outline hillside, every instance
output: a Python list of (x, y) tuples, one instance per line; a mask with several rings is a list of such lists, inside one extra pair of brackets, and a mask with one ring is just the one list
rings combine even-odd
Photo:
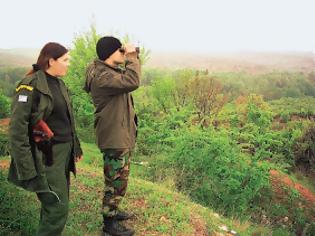
[[(122, 203), (122, 208), (133, 212), (135, 217), (126, 223), (135, 228), (138, 236), (164, 236), (168, 235), (191, 236), (201, 236), (266, 235), (278, 232), (261, 225), (256, 225), (248, 221), (242, 221), (226, 218), (210, 209), (194, 203), (185, 195), (173, 191), (174, 187), (170, 181), (162, 184), (153, 183), (139, 177), (146, 167), (132, 163), (131, 176), (128, 189), (128, 193)], [(77, 178), (72, 178), (71, 197), (70, 203), (71, 211), (64, 235), (98, 235), (101, 227), (101, 217), (99, 213), (103, 188), (102, 162), (100, 153), (94, 144), (83, 143), (84, 154), (84, 160), (78, 163), (78, 173)], [(0, 162), (0, 182), (1, 186), (0, 197), (1, 201), (0, 208), (3, 213), (0, 217), (0, 235), (32, 235), (37, 224), (38, 219), (39, 205), (35, 195), (13, 186), (6, 181), (7, 170), (9, 163), (9, 157), (1, 157)], [(308, 207), (314, 207), (314, 193), (302, 186), (297, 180), (293, 181), (283, 174), (272, 171), (271, 175), (274, 188), (277, 194), (277, 202), (287, 201), (285, 190), (289, 186), (296, 186), (297, 191), (304, 192), (308, 202)]]
[[(185, 196), (179, 193), (171, 191), (172, 186), (157, 184), (137, 178), (137, 173), (139, 166), (133, 164), (128, 193), (122, 204), (122, 208), (130, 211), (135, 214), (135, 217), (127, 223), (136, 229), (137, 235), (142, 236), (164, 236), (168, 235), (189, 236), (193, 235), (198, 236), (212, 235), (219, 236), (239, 235), (268, 235), (271, 230), (260, 226), (256, 226), (247, 221), (241, 222), (223, 217), (209, 209), (201, 206), (192, 202)], [(70, 204), (71, 208), (68, 223), (64, 235), (99, 235), (101, 224), (101, 217), (99, 213), (103, 188), (103, 180), (101, 162), (101, 157), (95, 145), (83, 144), (85, 154), (85, 158), (82, 162), (78, 164), (78, 178), (72, 179), (71, 198)], [(37, 224), (39, 210), (38, 209), (39, 205), (34, 194), (18, 189), (7, 183), (5, 178), (9, 162), (9, 158), (0, 158), (0, 179), (1, 189), (0, 193), (1, 205), (0, 204), (2, 214), (0, 218), (0, 235), (14, 235), (18, 234), (27, 235), (32, 235)]]
[[(129, 191), (122, 207), (135, 213), (135, 218), (128, 223), (137, 229), (138, 235), (232, 235), (223, 229), (232, 229), (240, 235), (301, 235), (310, 236), (315, 235), (315, 158), (314, 153), (315, 128), (314, 124), (315, 90), (315, 76), (313, 56), (307, 53), (278, 53), (207, 55), (178, 54), (166, 53), (163, 60), (173, 60), (178, 63), (161, 65), (159, 61), (163, 57), (152, 53), (151, 60), (143, 71), (142, 85), (133, 95), (139, 120), (137, 145), (133, 159)], [(83, 143), (84, 160), (78, 164), (78, 178), (72, 180), (71, 201), (71, 213), (65, 235), (98, 235), (101, 226), (100, 207), (103, 188), (102, 159), (96, 145), (87, 143), (94, 139), (94, 108), (87, 94), (82, 92), (82, 81), (73, 78), (84, 78), (87, 63), (93, 59), (94, 48), (87, 49), (85, 55), (79, 47), (72, 50), (72, 63), (64, 79), (70, 91), (75, 113), (78, 136)], [(0, 235), (32, 235), (37, 224), (38, 206), (35, 195), (15, 188), (7, 183), (5, 178), (9, 159), (0, 157), (0, 220)], [(3, 73), (0, 85), (4, 88), (4, 95), (11, 96), (9, 91), (14, 91), (14, 84), (23, 72), (17, 70), (22, 68), (0, 68)], [(7, 118), (0, 122), (0, 156), (8, 155)], [(191, 66), (202, 69), (209, 68), (214, 71), (233, 71), (227, 72), (209, 73), (205, 71), (190, 70)], [(4, 97), (3, 104), (8, 108), (9, 100)], [(8, 111), (3, 117), (9, 117)]]
[(28, 67), (32, 64), (33, 64), (35, 60), (38, 53), (38, 49), (0, 49), (0, 68), (3, 67)]

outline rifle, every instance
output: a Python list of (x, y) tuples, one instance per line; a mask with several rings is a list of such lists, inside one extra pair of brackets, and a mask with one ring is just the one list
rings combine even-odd
[(33, 131), (32, 135), (33, 139), (37, 146), (39, 150), (41, 150), (45, 155), (45, 165), (50, 166), (53, 164), (52, 147), (52, 138), (54, 134), (49, 127), (45, 121), (41, 120), (40, 120), (33, 126), (32, 131)]

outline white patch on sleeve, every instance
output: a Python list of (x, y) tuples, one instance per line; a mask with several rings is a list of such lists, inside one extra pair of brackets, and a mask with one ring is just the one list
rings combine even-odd
[(28, 96), (24, 95), (19, 95), (18, 100), (20, 102), (27, 102), (28, 98)]

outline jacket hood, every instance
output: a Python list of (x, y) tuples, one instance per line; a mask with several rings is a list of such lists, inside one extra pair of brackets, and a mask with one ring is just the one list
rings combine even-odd
[(88, 94), (91, 90), (91, 84), (95, 74), (94, 72), (96, 68), (96, 61), (94, 61), (88, 65), (86, 73), (86, 77), (85, 84), (83, 88)]

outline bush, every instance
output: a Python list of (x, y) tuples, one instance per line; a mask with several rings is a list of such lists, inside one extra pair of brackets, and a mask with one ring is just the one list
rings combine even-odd
[(9, 98), (2, 94), (0, 94), (0, 119), (8, 117), (10, 114), (10, 103)]
[(246, 215), (245, 213), (249, 210), (252, 204), (259, 199), (262, 190), (269, 187), (268, 172), (267, 165), (262, 162), (259, 163), (248, 160), (240, 151), (224, 131), (219, 132), (209, 129), (203, 131), (200, 129), (192, 129), (182, 133), (181, 137), (178, 138), (178, 143), (173, 158), (173, 165), (177, 173), (177, 177), (176, 182), (178, 189), (188, 193), (193, 199), (205, 205), (221, 211), (227, 215), (232, 215), (241, 217)]
[(307, 171), (311, 170), (315, 170), (315, 125), (313, 124), (312, 124), (306, 128), (303, 133), (299, 138), (297, 138), (293, 146), (293, 150), (295, 159), (295, 162), (296, 166), (301, 167)]
[(139, 121), (139, 126), (137, 142), (137, 152), (143, 155), (149, 155), (172, 151), (177, 142), (176, 138), (181, 135), (181, 129), (190, 125), (191, 110), (183, 109), (177, 112), (175, 108), (172, 108), (168, 114), (161, 112), (153, 116), (151, 112), (144, 113), (142, 112), (138, 113)]

